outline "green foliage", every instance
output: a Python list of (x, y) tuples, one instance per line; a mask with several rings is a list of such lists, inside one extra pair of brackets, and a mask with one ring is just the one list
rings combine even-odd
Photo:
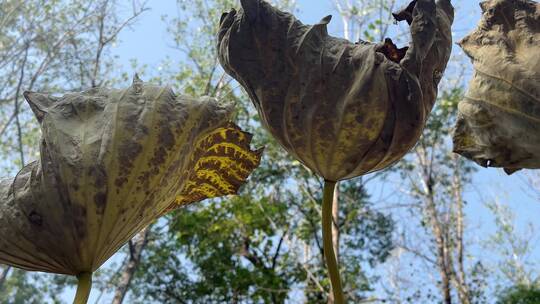
[[(38, 0), (18, 1), (9, 0), (0, 2), (0, 80), (0, 178), (15, 174), (24, 165), (36, 159), (39, 154), (38, 145), (40, 130), (36, 120), (23, 98), (23, 92), (27, 90), (32, 91), (52, 92), (87, 89), (88, 87), (105, 84), (114, 67), (114, 63), (110, 48), (115, 41), (119, 32), (132, 23), (146, 9), (134, 2), (132, 12), (120, 12), (120, 4), (115, 0), (75, 0), (71, 1), (55, 0), (48, 1)], [(0, 284), (0, 303), (60, 303), (59, 297), (64, 287), (73, 283), (64, 276), (54, 276), (34, 273), (30, 274), (20, 270), (11, 269), (5, 282)]]
[(37, 304), (41, 298), (40, 292), (37, 287), (35, 287), (33, 283), (29, 281), (27, 277), (29, 275), (25, 272), (17, 269), (16, 268), (9, 277), (4, 284), (2, 292), (0, 294), (0, 303), (8, 303), (19, 304), (28, 303)]
[(159, 302), (174, 299), (195, 303), (227, 303), (231, 300), (271, 303), (282, 303), (287, 297), (290, 287), (297, 283), (299, 270), (286, 249), (285, 239), (288, 228), (286, 205), (281, 202), (269, 202), (267, 198), (258, 199), (247, 195), (228, 200), (206, 203), (203, 208), (191, 208), (177, 212), (170, 220), (167, 231), (160, 235), (159, 239), (146, 249), (147, 262), (142, 265), (137, 285), (144, 289), (144, 298), (149, 298)]
[(60, 296), (69, 278), (65, 276), (57, 275), (31, 273), (17, 269), (11, 269), (10, 275), (0, 289), (0, 303), (7, 304), (40, 304), (45, 302), (50, 303), (61, 303), (59, 296)]
[(499, 304), (536, 304), (540, 303), (540, 288), (536, 286), (516, 285), (518, 286), (511, 287), (502, 292), (499, 296), (499, 298), (496, 303)]
[[(322, 257), (322, 244), (320, 230), (320, 203), (323, 185), (297, 161), (293, 161), (260, 125), (258, 116), (246, 95), (231, 78), (226, 75), (217, 62), (214, 35), (222, 12), (238, 6), (237, 1), (220, 0), (204, 1), (188, 1), (178, 0), (179, 15), (175, 18), (165, 17), (176, 48), (187, 60), (182, 63), (166, 65), (158, 80), (180, 83), (179, 91), (192, 95), (212, 95), (225, 102), (235, 102), (237, 109), (236, 119), (241, 126), (254, 134), (254, 144), (266, 147), (262, 162), (238, 197), (207, 202), (179, 211), (159, 222), (153, 231), (154, 237), (146, 249), (131, 291), (131, 301), (143, 303), (151, 301), (174, 303), (283, 303), (293, 295), (295, 300), (303, 298), (309, 303), (325, 303), (329, 285)], [(361, 180), (341, 183), (340, 230), (342, 234), (341, 261), (348, 288), (355, 299), (363, 298), (376, 278), (368, 275), (363, 268), (373, 266), (384, 261), (393, 247), (391, 239), (394, 223), (387, 215), (371, 210), (369, 200)], [(275, 1), (283, 7), (291, 7), (289, 1)]]
[[(146, 80), (172, 84), (177, 92), (194, 96), (209, 95), (237, 105), (236, 119), (242, 127), (253, 132), (255, 145), (265, 147), (263, 162), (238, 197), (210, 201), (178, 211), (160, 220), (152, 228), (151, 234), (125, 303), (283, 303), (289, 302), (325, 303), (329, 285), (323, 260), (320, 221), (321, 181), (315, 178), (299, 163), (291, 159), (262, 128), (251, 102), (235, 82), (223, 72), (216, 59), (215, 33), (221, 13), (239, 5), (238, 0), (177, 0), (179, 15), (165, 17), (173, 47), (178, 51), (177, 58), (164, 60), (159, 74), (152, 74), (151, 68), (132, 66), (139, 71), (147, 71)], [(82, 24), (76, 23), (83, 14), (95, 14), (103, 1), (5, 1), (0, 4), (0, 23), (5, 30), (0, 35), (0, 63), (10, 56), (1, 46), (18, 43), (21, 48), (25, 39), (32, 42), (32, 54), (23, 83), (25, 89), (47, 90), (88, 88), (92, 83), (103, 84), (105, 77), (113, 76), (115, 65), (107, 47), (103, 48), (101, 66), (94, 76), (93, 65), (99, 45), (96, 17)], [(390, 216), (375, 209), (371, 197), (367, 194), (365, 178), (340, 183), (340, 263), (345, 287), (353, 304), (366, 299), (379, 279), (371, 269), (386, 261), (395, 245), (392, 236), (397, 226)], [(415, 201), (425, 200), (424, 184), (431, 186), (437, 207), (450, 223), (456, 219), (456, 215), (450, 212), (455, 201), (452, 185), (455, 176), (463, 186), (470, 183), (474, 169), (470, 164), (452, 155), (448, 140), (455, 118), (457, 104), (463, 93), (461, 87), (442, 90), (423, 137), (416, 148), (407, 158), (385, 174), (397, 173), (405, 181)], [(0, 294), (0, 303), (24, 303), (61, 302), (56, 296), (72, 282), (61, 277), (30, 274), (13, 269)], [(361, 24), (364, 31), (362, 38), (379, 42), (389, 31), (390, 11), (396, 7), (383, 5), (394, 1), (380, 1), (366, 3), (357, 0), (350, 9), (350, 39), (357, 40), (361, 35), (356, 26)], [(11, 65), (0, 65), (0, 130), (13, 112), (16, 85), (22, 63), (21, 56)], [(489, 273), (478, 260), (467, 269), (472, 303), (487, 303), (485, 292)], [(10, 164), (1, 162), (0, 166), (15, 170), (22, 163), (19, 156), (16, 126), (12, 124), (3, 136), (0, 152)], [(39, 133), (27, 108), (21, 108), (24, 154), (31, 160)], [(424, 288), (416, 283), (415, 290), (405, 291), (404, 303), (436, 303), (440, 298), (434, 286)], [(95, 287), (106, 294), (114, 290), (121, 269), (115, 264), (96, 276)], [(120, 19), (115, 9), (111, 9), (105, 20), (106, 33), (113, 33)], [(418, 215), (428, 234), (430, 222), (421, 203), (408, 211)], [(34, 84), (30, 82), (47, 54), (57, 54), (38, 76)], [(78, 33), (62, 43), (62, 48), (53, 48), (64, 33), (71, 33), (70, 29)], [(435, 246), (427, 242), (414, 249), (429, 255)], [(294, 1), (273, 1), (283, 8), (294, 9)], [(3, 18), (5, 12), (13, 12), (17, 18)], [(427, 277), (421, 269), (417, 269), (418, 279)], [(446, 233), (452, 236), (455, 232), (450, 225)], [(129, 254), (126, 247), (118, 260)], [(13, 11), (14, 7), (22, 5), (25, 9)], [(448, 237), (452, 248), (456, 238)], [(118, 72), (126, 79), (132, 76)], [(419, 181), (418, 176), (430, 177)]]
[(66, 1), (56, 0), (51, 1), (30, 0), (26, 1), (0, 1), (0, 25), (2, 29), (0, 36), (0, 118), (0, 152), (3, 156), (0, 162), (0, 168), (4, 170), (2, 176), (15, 173), (22, 165), (37, 158), (38, 152), (36, 142), (39, 138), (40, 131), (34, 118), (22, 95), (25, 90), (51, 92), (85, 89), (89, 87), (107, 84), (105, 80), (114, 68), (114, 62), (110, 52), (110, 46), (114, 43), (119, 32), (131, 23), (145, 8), (134, 3), (132, 15), (125, 20), (120, 18), (119, 5), (115, 0)]
[[(534, 270), (540, 266), (538, 261), (533, 258), (536, 247), (535, 234), (535, 225), (532, 223), (523, 223), (526, 229), (519, 229), (515, 212), (507, 205), (496, 200), (491, 202), (486, 202), (485, 205), (493, 215), (496, 230), (484, 240), (483, 247), (488, 250), (494, 253), (492, 254), (501, 256), (496, 265), (491, 266), (494, 270), (493, 273), (499, 283), (496, 285), (531, 286), (535, 282), (540, 281), (540, 276)], [(500, 290), (502, 286), (495, 286)]]
[[(344, 288), (349, 294), (351, 301), (359, 301), (365, 299), (369, 291), (373, 290), (373, 285), (377, 280), (376, 276), (368, 275), (366, 270), (386, 261), (391, 251), (394, 247), (392, 236), (395, 224), (389, 216), (377, 211), (373, 210), (361, 178), (340, 183), (339, 227), (340, 235), (340, 264), (342, 279), (344, 283)], [(322, 285), (328, 288), (329, 282), (326, 277), (326, 272), (322, 258), (322, 238), (319, 234), (321, 229), (319, 217), (320, 212), (321, 190), (312, 189), (311, 204), (309, 203), (309, 198), (292, 203), (304, 217), (300, 222), (299, 230), (305, 243), (312, 243), (313, 248), (320, 252), (311, 262)], [(326, 297), (319, 291), (308, 287), (307, 298), (307, 303), (322, 303)]]
[[(466, 221), (464, 210), (467, 202), (464, 198), (465, 189), (471, 183), (475, 166), (452, 152), (451, 135), (457, 112), (457, 105), (463, 94), (463, 88), (459, 86), (451, 86), (440, 90), (436, 105), (431, 113), (421, 138), (415, 148), (393, 168), (386, 173), (388, 178), (399, 176), (403, 187), (411, 199), (410, 208), (406, 213), (418, 223), (413, 236), (408, 235), (403, 241), (403, 247), (417, 256), (414, 264), (410, 264), (409, 271), (419, 276), (420, 280), (426, 280), (422, 275), (428, 272), (438, 277), (436, 282), (427, 282), (419, 284), (433, 284), (440, 290), (436, 291), (430, 288), (418, 288), (413, 292), (406, 292), (409, 303), (430, 302), (440, 302), (446, 291), (450, 290), (450, 300), (465, 297), (472, 303), (487, 303), (485, 297), (488, 273), (481, 261), (468, 256), (465, 243)], [(414, 227), (414, 223), (406, 223), (403, 227), (409, 227)], [(460, 287), (462, 293), (458, 294)]]
[[(307, 204), (311, 198), (299, 196), (290, 190), (278, 191), (266, 194), (263, 189), (250, 189), (249, 193), (231, 199), (205, 203), (201, 206), (180, 210), (163, 221), (163, 230), (156, 229), (155, 238), (147, 248), (135, 282), (134, 297), (142, 303), (151, 300), (159, 302), (166, 301), (173, 303), (231, 303), (227, 300), (234, 299), (243, 303), (284, 303), (293, 288), (303, 289), (309, 303), (320, 303), (326, 296), (319, 290), (312, 290), (318, 284), (328, 288), (322, 257), (319, 217), (316, 212), (320, 208), (319, 199)], [(365, 194), (358, 182), (342, 185), (344, 201), (351, 201), (343, 204), (341, 230), (343, 235), (342, 255), (341, 259), (348, 288), (360, 299), (369, 288), (371, 282), (359, 265), (374, 265), (385, 260), (392, 246), (391, 237), (393, 222), (382, 214), (371, 211), (365, 202)], [(303, 250), (315, 251), (312, 255), (304, 255)], [(312, 273), (313, 279), (307, 277), (306, 268)]]
[[(315, 178), (299, 163), (291, 159), (262, 127), (251, 102), (235, 82), (223, 72), (216, 59), (215, 32), (222, 12), (239, 6), (239, 0), (177, 0), (178, 15), (164, 17), (177, 57), (164, 60), (159, 74), (153, 74), (150, 66), (139, 66), (134, 58), (132, 68), (145, 75), (146, 80), (174, 85), (177, 92), (194, 96), (209, 95), (237, 105), (236, 122), (254, 134), (254, 145), (266, 147), (263, 162), (238, 197), (210, 201), (178, 211), (155, 223), (125, 303), (325, 303), (329, 286), (323, 259), (320, 226), (321, 181)], [(22, 164), (19, 148), (21, 142), (26, 160), (34, 159), (39, 131), (27, 107), (21, 107), (19, 114), (22, 136), (17, 135), (17, 125), (11, 120), (15, 104), (23, 104), (22, 98), (16, 98), (17, 85), (23, 68), (22, 88), (48, 91), (80, 89), (105, 83), (105, 79), (120, 75), (125, 82), (133, 76), (121, 70), (116, 73), (109, 47), (116, 35), (101, 49), (99, 35), (99, 12), (105, 2), (110, 4), (104, 19), (104, 33), (108, 36), (118, 30), (122, 22), (116, 1), (97, 0), (85, 1), (39, 0), (19, 1), (7, 0), (0, 3), (0, 131), (6, 126), (0, 142), (1, 167), (6, 173), (16, 171)], [(449, 136), (455, 123), (456, 107), (464, 92), (460, 86), (442, 89), (421, 141), (405, 160), (379, 176), (398, 175), (404, 183), (389, 190), (401, 187), (411, 194), (413, 202), (405, 211), (421, 224), (414, 232), (420, 234), (420, 242), (413, 248), (419, 255), (405, 268), (414, 274), (411, 287), (400, 290), (404, 294), (380, 302), (387, 303), (440, 303), (440, 295), (435, 282), (427, 282), (430, 273), (438, 280), (439, 271), (435, 263), (425, 261), (421, 255), (436, 261), (434, 237), (431, 233), (431, 222), (424, 203), (430, 195), (436, 205), (440, 220), (444, 220), (447, 249), (453, 252), (457, 243), (455, 223), (457, 219), (455, 185), (466, 186), (472, 181), (474, 166), (452, 154)], [(370, 271), (389, 259), (394, 247), (396, 224), (390, 216), (377, 210), (366, 189), (366, 178), (340, 183), (340, 262), (343, 279), (351, 303), (359, 303), (373, 293), (381, 272)], [(59, 294), (74, 281), (70, 277), (30, 274), (13, 268), (0, 293), (0, 303), (60, 303)], [(347, 36), (352, 40), (365, 39), (380, 42), (390, 31), (395, 0), (362, 1), (348, 1), (340, 12), (348, 22)], [(486, 299), (487, 284), (496, 279), (481, 262), (466, 256), (467, 283), (473, 304), (492, 303)], [(117, 286), (122, 268), (129, 255), (127, 246), (114, 262), (95, 276), (95, 290), (101, 290), (103, 302)], [(536, 302), (510, 302), (525, 296), (538, 296), (538, 290), (514, 287), (501, 294), (499, 303), (540, 303)], [(497, 233), (521, 242), (516, 233), (502, 226)], [(294, 0), (275, 0), (281, 8), (294, 9)], [(514, 264), (499, 268), (511, 274), (519, 274)], [(30, 55), (24, 63), (25, 43), (30, 43)], [(402, 43), (409, 35), (399, 35), (397, 41)], [(400, 234), (412, 237), (400, 227)], [(98, 52), (101, 58), (94, 69)], [(80, 21), (86, 14), (94, 17)]]

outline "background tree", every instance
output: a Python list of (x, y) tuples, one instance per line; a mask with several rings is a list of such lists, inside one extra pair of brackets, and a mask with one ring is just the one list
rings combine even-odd
[[(5, 155), (0, 163), (5, 175), (12, 174), (29, 161), (36, 159), (37, 153), (39, 130), (37, 123), (24, 102), (22, 93), (26, 90), (36, 90), (50, 92), (81, 89), (104, 84), (114, 66), (110, 51), (110, 47), (115, 40), (119, 32), (134, 22), (136, 18), (146, 10), (144, 3), (132, 2), (131, 10), (126, 17), (120, 18), (120, 6), (116, 1), (110, 0), (78, 1), (54, 1), (31, 0), (29, 1), (4, 1), (0, 3), (0, 23), (2, 30), (0, 37), (0, 152)], [(49, 288), (41, 289), (35, 287), (43, 277), (28, 274), (23, 271), (4, 266), (0, 274), (0, 302), (19, 303), (43, 302), (43, 295), (49, 293), (53, 301), (57, 290), (49, 292)], [(57, 283), (65, 283), (59, 279)]]
[[(283, 303), (288, 297), (303, 298), (309, 302), (325, 302), (329, 288), (322, 258), (322, 245), (319, 227), (321, 182), (312, 178), (300, 164), (291, 160), (260, 127), (257, 116), (247, 97), (220, 67), (216, 57), (214, 36), (221, 13), (238, 5), (235, 1), (206, 1), (178, 1), (179, 16), (168, 20), (175, 47), (188, 61), (179, 65), (167, 64), (157, 82), (171, 80), (182, 85), (179, 90), (191, 95), (211, 95), (228, 102), (235, 102), (238, 108), (237, 119), (243, 127), (254, 132), (254, 142), (267, 148), (263, 162), (240, 197), (216, 202), (209, 202), (180, 212), (165, 220), (156, 233), (155, 239), (150, 240), (142, 256), (140, 268), (132, 284), (140, 287), (132, 292), (131, 301), (163, 301), (205, 303), (244, 302)], [(372, 211), (361, 181), (342, 183), (340, 216), (341, 244), (340, 249), (352, 299), (363, 299), (372, 279), (361, 269), (360, 264), (373, 265), (383, 261), (392, 247), (390, 238), (393, 225), (392, 220), (383, 214)], [(276, 4), (290, 9), (294, 3), (283, 1)]]
[[(404, 295), (398, 274), (393, 274), (393, 285), (401, 289), (395, 293), (387, 289), (389, 301), (402, 302), (433, 301), (437, 298), (442, 299), (443, 303), (453, 303), (456, 295), (460, 303), (477, 303), (482, 296), (477, 289), (471, 292), (471, 282), (476, 282), (476, 277), (468, 278), (468, 271), (475, 276), (483, 272), (482, 265), (471, 263), (472, 267), (467, 267), (465, 241), (464, 243), (465, 223), (463, 188), (470, 183), (473, 171), (472, 165), (452, 153), (450, 134), (455, 121), (457, 103), (462, 97), (463, 72), (445, 77), (446, 81), (442, 84), (437, 104), (430, 117), (422, 138), (413, 151), (403, 160), (393, 168), (384, 172), (379, 182), (387, 182), (399, 175), (400, 182), (394, 187), (411, 198), (413, 203), (399, 202), (390, 206), (390, 210), (396, 209), (395, 213), (399, 214), (402, 207), (410, 208), (407, 219), (401, 221), (400, 234), (396, 236), (397, 258), (405, 252), (414, 255), (416, 259), (420, 259), (430, 274), (437, 268), (438, 273), (433, 283), (439, 287), (440, 296), (426, 288), (416, 289), (410, 294)], [(408, 31), (401, 28), (392, 27), (392, 11), (402, 4), (395, 1), (365, 1), (333, 0), (334, 4), (341, 16), (344, 26), (344, 36), (348, 39), (358, 40), (381, 41), (389, 35), (396, 37), (396, 41), (403, 43), (408, 37)], [(462, 63), (455, 59), (450, 64), (449, 72)]]
[(498, 298), (497, 304), (532, 304), (540, 302), (540, 288), (536, 287), (519, 285), (514, 287), (509, 288), (499, 295), (499, 300)]
[(439, 277), (437, 284), (439, 286), (442, 300), (446, 304), (455, 303), (454, 294), (459, 298), (459, 303), (471, 303), (472, 297), (467, 276), (467, 267), (465, 259), (466, 251), (464, 239), (465, 223), (463, 191), (464, 185), (471, 183), (471, 175), (473, 168), (470, 163), (452, 153), (451, 148), (448, 141), (456, 113), (457, 103), (462, 97), (462, 91), (459, 87), (448, 91), (443, 91), (437, 105), (430, 118), (421, 140), (408, 158), (401, 162), (399, 173), (406, 182), (406, 191), (413, 199), (417, 201), (415, 213), (418, 217), (421, 227), (425, 228), (426, 236), (430, 241), (427, 248), (417, 245), (402, 244), (402, 247), (422, 257), (425, 261), (438, 269)]
[(491, 252), (493, 256), (501, 257), (490, 265), (491, 272), (497, 277), (496, 292), (508, 291), (509, 286), (515, 286), (516, 290), (529, 289), (533, 289), (540, 285), (540, 277), (536, 270), (540, 266), (537, 260), (532, 258), (532, 254), (538, 245), (538, 240), (537, 227), (532, 223), (524, 223), (524, 229), (520, 229), (516, 222), (516, 215), (508, 205), (501, 202), (499, 198), (484, 203), (493, 214), (496, 226), (495, 232), (487, 237), (483, 242), (482, 247)]
[[(330, 289), (324, 268), (319, 221), (322, 181), (313, 178), (300, 163), (292, 161), (260, 126), (255, 110), (237, 84), (222, 71), (215, 57), (215, 31), (222, 12), (240, 5), (234, 0), (176, 0), (178, 14), (164, 17), (175, 56), (161, 61), (161, 70), (134, 63), (133, 69), (145, 75), (145, 80), (175, 85), (175, 92), (196, 96), (209, 95), (237, 105), (236, 121), (253, 133), (255, 145), (266, 147), (263, 163), (238, 197), (210, 201), (181, 210), (158, 221), (131, 241), (96, 276), (97, 303), (325, 303)], [(473, 166), (452, 154), (449, 136), (463, 87), (463, 62), (458, 56), (447, 70), (439, 99), (421, 142), (405, 159), (390, 170), (340, 184), (334, 234), (347, 293), (353, 303), (488, 303), (506, 288), (527, 281), (534, 290), (539, 276), (534, 258), (536, 229), (525, 233), (517, 227), (510, 208), (491, 208), (497, 228), (492, 236), (478, 236), (485, 241), (480, 250), (467, 214), (467, 191), (475, 187)], [(145, 20), (146, 3), (107, 0), (73, 1), (8, 0), (0, 3), (0, 133), (0, 164), (6, 175), (15, 173), (22, 164), (35, 158), (39, 131), (19, 93), (26, 89), (47, 91), (80, 90), (96, 85), (115, 85), (132, 77), (112, 56), (111, 48), (121, 32), (138, 20)], [(389, 0), (331, 0), (345, 25), (337, 34), (353, 40), (381, 41), (386, 35), (403, 45), (408, 37), (403, 25), (394, 26), (389, 12), (406, 3)], [(0, 266), (0, 303), (62, 303), (62, 291), (75, 282), (68, 278), (22, 271)], [(273, 1), (284, 9), (295, 11), (295, 1)], [(473, 254), (483, 249), (498, 259), (480, 259)], [(531, 185), (536, 181), (536, 174), (530, 173)], [(532, 186), (529, 194), (540, 197)], [(457, 6), (465, 2), (452, 1)], [(516, 253), (520, 263), (514, 263)]]

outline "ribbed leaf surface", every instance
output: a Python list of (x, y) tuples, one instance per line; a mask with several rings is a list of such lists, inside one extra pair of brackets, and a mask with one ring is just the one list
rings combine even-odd
[(483, 15), (478, 28), (460, 42), (461, 47), (472, 60), (475, 72), (464, 99), (459, 104), (459, 114), (454, 137), (454, 151), (472, 160), (485, 167), (504, 167), (509, 174), (522, 168), (540, 168), (540, 4), (530, 0), (490, 0), (481, 3)]
[(223, 14), (218, 35), (218, 49), (220, 61), (227, 72), (240, 82), (249, 94), (261, 117), (263, 123), (283, 147), (313, 171), (328, 180), (335, 181), (350, 178), (385, 168), (398, 160), (415, 145), (421, 133), (428, 115), (432, 108), (437, 94), (437, 86), (445, 69), (451, 50), (451, 25), (453, 18), (453, 8), (448, 0), (416, 0), (395, 15), (397, 20), (406, 20), (411, 26), (412, 42), (409, 48), (399, 49), (389, 40), (378, 44), (363, 42), (355, 43), (329, 36), (326, 28), (331, 16), (323, 18), (319, 24), (305, 26), (292, 15), (278, 10), (263, 0), (242, 0), (242, 9)]
[(136, 79), (132, 87), (124, 90), (96, 89), (80, 93), (71, 93), (59, 98), (37, 93), (27, 93), (26, 97), (42, 126), (41, 159), (27, 166), (13, 179), (0, 182), (0, 262), (25, 269), (75, 275), (83, 271), (94, 271), (140, 230), (170, 210), (207, 198), (235, 193), (259, 162), (261, 153), (250, 149), (250, 136), (228, 121), (231, 108), (219, 106), (216, 100), (209, 98), (196, 99), (175, 95), (169, 88), (147, 85)]

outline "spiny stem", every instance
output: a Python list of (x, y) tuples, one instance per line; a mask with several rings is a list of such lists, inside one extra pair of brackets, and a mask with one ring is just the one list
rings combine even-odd
[(76, 295), (73, 304), (86, 304), (88, 300), (90, 294), (92, 282), (92, 273), (88, 272), (82, 272), (77, 276), (78, 280), (78, 283)]
[(337, 260), (333, 249), (332, 232), (332, 209), (334, 190), (337, 182), (325, 181), (324, 186), (323, 193), (322, 216), (322, 223), (323, 243), (324, 255), (333, 291), (334, 304), (344, 304), (345, 302), (341, 282)]

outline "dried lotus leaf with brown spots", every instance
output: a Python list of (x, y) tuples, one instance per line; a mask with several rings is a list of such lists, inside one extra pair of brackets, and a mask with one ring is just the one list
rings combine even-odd
[(449, 0), (416, 0), (393, 16), (398, 20), (406, 20), (410, 25), (412, 40), (408, 48), (397, 48), (390, 39), (378, 44), (365, 42), (354, 43), (328, 35), (327, 28), (331, 15), (314, 25), (304, 25), (291, 14), (280, 11), (263, 0), (242, 0), (242, 9), (223, 14), (218, 35), (218, 52), (220, 61), (226, 71), (241, 83), (255, 105), (265, 126), (285, 149), (313, 171), (328, 180), (335, 181), (354, 177), (385, 168), (398, 160), (416, 144), (436, 99), (438, 85), (450, 56), (451, 48), (451, 24), (453, 20), (453, 8)]
[(196, 99), (175, 95), (170, 88), (148, 85), (135, 78), (133, 86), (123, 90), (97, 88), (80, 93), (70, 93), (58, 98), (38, 93), (25, 93), (26, 97), (41, 124), (42, 134), (40, 159), (24, 167), (14, 179), (0, 180), (0, 263), (29, 270), (74, 275), (85, 272), (93, 272), (139, 231), (169, 210), (207, 198), (236, 193), (238, 188), (259, 163), (261, 152), (250, 150), (250, 136), (228, 121), (232, 110), (219, 105), (213, 98)]
[(226, 125), (216, 129), (200, 139), (196, 143), (188, 165), (188, 167), (194, 170), (185, 171), (182, 178), (186, 182), (181, 192), (177, 197), (175, 203), (170, 206), (169, 210), (209, 198), (230, 194), (235, 194), (255, 167), (259, 165), (262, 149), (255, 153), (251, 152), (249, 147), (251, 140), (251, 134), (245, 133), (238, 127), (231, 122)]
[(472, 160), (485, 167), (503, 167), (508, 174), (523, 168), (540, 169), (540, 4), (534, 1), (522, 0), (490, 0), (481, 3), (483, 14), (478, 28), (459, 43), (467, 55), (471, 58), (475, 71), (464, 98), (459, 104), (458, 120), (454, 135), (454, 151)]

